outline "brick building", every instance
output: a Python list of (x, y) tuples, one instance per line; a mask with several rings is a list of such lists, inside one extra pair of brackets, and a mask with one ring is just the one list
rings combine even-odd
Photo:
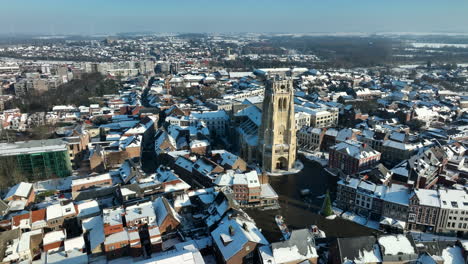
[(369, 169), (379, 163), (381, 156), (381, 154), (373, 149), (369, 146), (356, 141), (347, 140), (331, 147), (329, 151), (329, 162), (328, 166), (331, 168), (336, 168), (340, 169), (345, 173), (350, 174), (354, 174), (364, 170)]

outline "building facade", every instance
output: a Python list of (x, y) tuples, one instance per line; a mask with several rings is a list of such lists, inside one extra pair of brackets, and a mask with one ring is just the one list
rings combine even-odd
[(275, 80), (268, 80), (265, 90), (265, 98), (263, 102), (262, 121), (259, 131), (259, 146), (262, 166), (265, 171), (272, 172), (282, 170), (289, 170), (293, 168), (296, 157), (296, 137), (293, 87), (293, 83), (291, 79)]
[(17, 168), (27, 175), (33, 175), (40, 179), (56, 177), (65, 177), (71, 175), (72, 168), (66, 142), (59, 139), (50, 139), (48, 140), (36, 140), (24, 142), (6, 143), (0, 144), (0, 160), (6, 160), (6, 162), (16, 162)]
[(329, 162), (328, 166), (331, 168), (336, 168), (340, 169), (345, 173), (350, 174), (354, 174), (366, 169), (369, 169), (376, 165), (380, 160), (381, 154), (370, 147), (357, 141), (347, 140), (336, 145), (330, 148), (329, 153)]

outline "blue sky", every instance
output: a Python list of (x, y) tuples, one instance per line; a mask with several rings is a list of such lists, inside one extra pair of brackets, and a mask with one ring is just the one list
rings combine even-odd
[(468, 32), (468, 0), (463, 0), (337, 0), (230, 0), (169, 0), (163, 1), (151, 0), (0, 0), (0, 33), (90, 34), (144, 31), (167, 32), (341, 32)]

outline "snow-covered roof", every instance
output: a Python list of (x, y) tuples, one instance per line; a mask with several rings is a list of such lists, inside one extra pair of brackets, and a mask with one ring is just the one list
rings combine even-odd
[(103, 221), (105, 224), (109, 224), (110, 226), (123, 224), (122, 220), (122, 216), (124, 213), (124, 209), (121, 207), (117, 207), (119, 208), (111, 209), (104, 209), (103, 212), (104, 218), (103, 216)]
[(176, 264), (174, 263), (181, 264), (206, 264), (200, 252), (192, 245), (188, 245), (183, 248), (154, 254), (153, 254), (151, 258), (135, 262), (135, 264)]
[(173, 216), (175, 220), (180, 221), (180, 217), (175, 211), (169, 203), (166, 198), (162, 197), (159, 197), (154, 201), (153, 206), (156, 214), (157, 220), (157, 226), (161, 226), (163, 222), (169, 215)]
[(440, 207), (440, 201), (439, 196), (437, 190), (423, 189), (415, 189), (414, 192), (417, 197), (419, 200), (419, 204), (422, 205), (434, 207)]
[(11, 197), (16, 196), (24, 198), (27, 198), (30, 192), (33, 185), (32, 183), (20, 182), (9, 189), (8, 193), (5, 195), (4, 200), (5, 200)]
[(112, 179), (109, 173), (105, 173), (100, 175), (94, 176), (78, 179), (73, 180), (71, 186), (77, 186), (85, 184), (89, 184), (95, 182), (108, 180), (112, 180)]
[(183, 207), (190, 206), (192, 205), (190, 199), (188, 195), (184, 193), (184, 194), (177, 195), (174, 200), (174, 207), (177, 208)]
[(76, 250), (80, 250), (85, 248), (85, 241), (83, 235), (81, 235), (79, 236), (74, 238), (68, 239), (66, 239), (64, 243), (64, 247), (65, 251), (70, 251), (76, 249)]
[(147, 218), (149, 222), (148, 223), (148, 224), (152, 224), (156, 219), (155, 210), (154, 210), (152, 202), (149, 201), (144, 203), (128, 206), (126, 209), (126, 213), (125, 218), (127, 222), (131, 222), (135, 220), (143, 218)]
[(46, 210), (46, 218), (48, 222), (49, 220), (59, 218), (63, 216), (62, 206), (59, 204), (54, 204), (49, 206), (48, 206)]
[(42, 229), (37, 229), (39, 230), (34, 230), (27, 232), (22, 233), (20, 238), (19, 241), (17, 251), (21, 253), (22, 252), (28, 251), (32, 248), (30, 248), (31, 242), (31, 236), (38, 235), (42, 233)]
[(281, 242), (272, 243), (273, 255), (276, 263), (297, 263), (301, 261), (308, 260), (314, 258), (318, 258), (317, 252), (315, 246), (314, 235), (307, 229), (302, 229), (298, 230), (293, 230), (291, 234), (291, 238), (289, 240)]
[(390, 187), (386, 187), (383, 194), (382, 199), (385, 201), (402, 205), (408, 206), (409, 204), (410, 193), (408, 187), (407, 187), (403, 185), (396, 184), (392, 184)]
[(339, 143), (338, 144), (331, 147), (331, 149), (333, 149), (342, 153), (344, 153), (348, 155), (357, 159), (366, 158), (372, 157), (380, 154), (379, 152), (369, 147), (365, 147), (359, 142), (351, 140), (346, 140), (346, 141)]
[(61, 264), (84, 264), (88, 263), (88, 255), (85, 253), (78, 250), (72, 250), (68, 251), (61, 251), (52, 253), (47, 255), (46, 259), (48, 264), (56, 264), (54, 263)]
[(228, 165), (233, 166), (234, 164), (239, 158), (238, 156), (231, 153), (225, 150), (213, 150), (212, 153), (214, 155), (218, 154), (221, 157), (220, 164), (221, 165), (223, 166), (227, 164)]
[(455, 247), (449, 247), (445, 248), (442, 252), (443, 263), (446, 264), (459, 264), (466, 263), (464, 258), (463, 256), (463, 252), (461, 248), (457, 246), (453, 246)]
[(125, 242), (129, 240), (129, 238), (127, 230), (123, 230), (123, 231), (116, 233), (114, 233), (106, 237), (104, 243), (105, 245), (112, 244), (120, 242)]
[(253, 105), (251, 106), (249, 106), (235, 113), (235, 116), (244, 116), (250, 119), (255, 125), (259, 127), (261, 124), (261, 118), (262, 114), (261, 110), (257, 107)]
[(446, 190), (439, 190), (440, 199), (441, 203), (441, 207), (445, 209), (460, 210), (468, 210), (468, 196), (464, 190), (463, 190), (444, 189)]
[(192, 140), (190, 143), (190, 148), (194, 148), (205, 147), (209, 146), (211, 144), (206, 140)]
[(261, 184), (261, 192), (260, 197), (269, 199), (267, 198), (273, 199), (278, 198), (278, 195), (271, 186), (271, 185), (267, 183), (265, 184)]
[[(227, 261), (232, 257), (238, 252), (243, 249), (244, 245), (249, 241), (257, 244), (266, 245), (268, 244), (268, 242), (260, 231), (253, 222), (243, 218), (239, 217), (233, 217), (229, 219), (231, 217), (225, 217), (215, 230), (210, 233), (212, 237), (223, 257)], [(228, 237), (228, 241), (227, 242), (225, 238)]]
[(53, 231), (45, 234), (43, 238), (43, 244), (46, 245), (61, 241), (64, 241), (66, 237), (64, 231), (62, 230), (58, 230), (60, 231)]
[(89, 234), (90, 247), (92, 251), (93, 250), (104, 242), (105, 238), (104, 231), (103, 220), (101, 216), (94, 216), (96, 217), (89, 218), (82, 221), (82, 226), (83, 232), (88, 232)]
[(401, 234), (397, 235), (390, 235), (382, 236), (378, 238), (378, 242), (380, 245), (382, 250), (382, 254), (385, 255), (408, 255), (417, 254), (415, 249), (409, 240), (405, 235)]
[(83, 218), (87, 216), (93, 215), (99, 212), (100, 212), (100, 210), (98, 202), (96, 200), (93, 200), (89, 201), (85, 201), (78, 204), (78, 217)]

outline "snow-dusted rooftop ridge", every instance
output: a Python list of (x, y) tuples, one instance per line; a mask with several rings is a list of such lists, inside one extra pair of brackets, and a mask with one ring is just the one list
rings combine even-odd
[(371, 147), (365, 148), (363, 144), (357, 141), (350, 140), (346, 140), (346, 141), (339, 143), (337, 145), (330, 147), (337, 151), (345, 153), (352, 157), (357, 158), (355, 159), (368, 158), (380, 154), (379, 152), (370, 148)]
[[(212, 231), (211, 235), (214, 241), (221, 252), (223, 256), (224, 260), (228, 260), (238, 252), (243, 249), (245, 244), (250, 241), (258, 244), (267, 245), (268, 242), (260, 231), (253, 222), (243, 218), (239, 217), (232, 217), (226, 216), (216, 229)], [(228, 242), (225, 246), (225, 242), (222, 241), (223, 237), (228, 237), (233, 242)]]
[(87, 184), (99, 181), (110, 180), (112, 179), (109, 173), (105, 173), (100, 175), (95, 176), (91, 176), (84, 178), (72, 180), (72, 182), (71, 186), (75, 186), (80, 185)]
[(33, 185), (32, 183), (22, 182), (20, 182), (9, 189), (8, 193), (5, 195), (4, 199), (7, 199), (11, 197), (16, 196), (24, 198), (27, 198), (31, 189)]

